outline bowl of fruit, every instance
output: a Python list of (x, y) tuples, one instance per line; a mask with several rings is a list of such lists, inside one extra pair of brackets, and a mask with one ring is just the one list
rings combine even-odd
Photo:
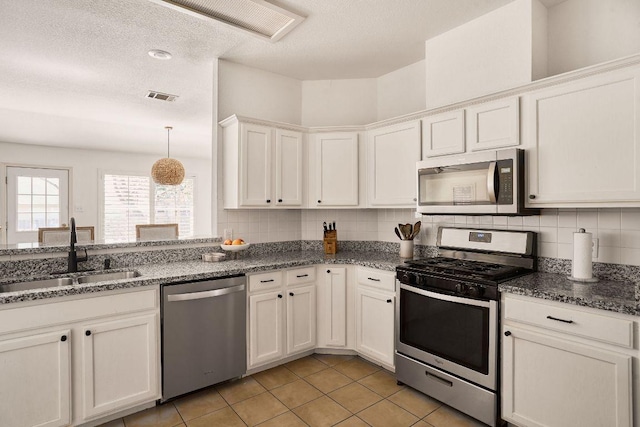
[(227, 239), (220, 246), (223, 250), (235, 252), (240, 251), (246, 249), (250, 246), (250, 244), (245, 242), (243, 239), (234, 239), (236, 240)]

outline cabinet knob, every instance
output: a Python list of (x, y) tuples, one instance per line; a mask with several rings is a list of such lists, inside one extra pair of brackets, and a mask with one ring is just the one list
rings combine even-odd
[(85, 331), (85, 335), (88, 336), (92, 335), (91, 334), (91, 332), (92, 331), (89, 330)]
[(416, 202), (417, 202), (417, 198), (414, 198), (413, 201)]
[(328, 270), (325, 272), (330, 273), (331, 273), (331, 270)]
[(66, 335), (62, 335), (61, 337), (61, 341), (64, 342), (67, 340), (67, 336)]
[(283, 298), (282, 294), (278, 294), (278, 298)]
[(529, 199), (535, 199), (536, 197), (536, 195), (531, 194), (530, 196), (529, 194)]
[(293, 292), (289, 292), (289, 296), (294, 296), (294, 293)]
[(266, 203), (271, 203), (271, 201), (272, 200), (268, 199), (267, 198)]
[(388, 303), (392, 303), (392, 300), (391, 299), (387, 299), (386, 302)]
[(504, 335), (508, 337), (509, 336), (512, 334), (510, 331), (506, 331), (505, 330)]
[(283, 199), (278, 199), (278, 203), (282, 203), (283, 201)]
[(321, 200), (318, 200), (317, 203), (321, 203)]

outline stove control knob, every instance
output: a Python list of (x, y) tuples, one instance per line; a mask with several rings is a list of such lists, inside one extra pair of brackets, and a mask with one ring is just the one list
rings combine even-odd
[(408, 284), (415, 284), (416, 282), (416, 277), (415, 275), (408, 272), (404, 272), (401, 278), (401, 280), (402, 282)]
[(462, 283), (457, 283), (455, 286), (455, 290), (457, 294), (464, 295), (466, 295), (468, 291), (468, 286), (467, 286)]
[(473, 285), (475, 286), (470, 286), (468, 291), (468, 295), (474, 297), (479, 297), (483, 295), (484, 293), (484, 288), (480, 286), (477, 286)]

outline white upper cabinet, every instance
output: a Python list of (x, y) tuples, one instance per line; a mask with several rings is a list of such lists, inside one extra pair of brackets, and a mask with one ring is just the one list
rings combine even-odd
[(466, 108), (466, 141), (471, 151), (475, 151), (489, 149), (495, 149), (504, 147), (515, 146), (520, 143), (520, 128), (519, 97), (511, 97)]
[(420, 121), (417, 120), (368, 131), (367, 158), (368, 171), (367, 175), (368, 199), (369, 205), (373, 207), (414, 207), (416, 202), (416, 182), (415, 163), (421, 159), (420, 128)]
[(465, 131), (464, 110), (457, 110), (452, 112), (443, 113), (427, 117), (422, 120), (422, 158), (462, 153), (465, 151)]
[(528, 158), (528, 177), (529, 205), (539, 207), (640, 206), (640, 67), (636, 67), (603, 73), (533, 92), (523, 98), (524, 132), (531, 148)]
[(358, 132), (342, 132), (340, 133), (320, 133), (313, 136), (313, 147), (309, 150), (310, 154), (309, 163), (313, 165), (314, 172), (310, 171), (310, 189), (311, 193), (310, 206), (315, 207), (359, 206), (359, 167)]
[(225, 208), (301, 207), (303, 202), (303, 183), (302, 166), (304, 149), (302, 132), (254, 123), (244, 122), (233, 116), (220, 123), (223, 128), (223, 160), (222, 164), (223, 174), (223, 200)]

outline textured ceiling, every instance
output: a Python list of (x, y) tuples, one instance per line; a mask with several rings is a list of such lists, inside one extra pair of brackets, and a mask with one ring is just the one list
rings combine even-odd
[[(0, 0), (0, 141), (33, 144), (159, 153), (164, 151), (165, 125), (172, 125), (172, 154), (181, 155), (210, 152), (212, 85), (212, 60), (217, 57), (303, 80), (376, 77), (423, 59), (425, 40), (510, 2), (506, 0), (282, 0), (273, 3), (307, 17), (305, 21), (277, 43), (266, 42), (229, 26), (196, 18), (147, 0), (80, 1), (76, 0)], [(176, 102), (170, 103), (144, 98), (148, 89), (178, 95)], [(155, 60), (147, 55), (149, 49), (162, 49), (174, 54), (170, 61)], [(562, 0), (544, 0), (548, 7)]]

